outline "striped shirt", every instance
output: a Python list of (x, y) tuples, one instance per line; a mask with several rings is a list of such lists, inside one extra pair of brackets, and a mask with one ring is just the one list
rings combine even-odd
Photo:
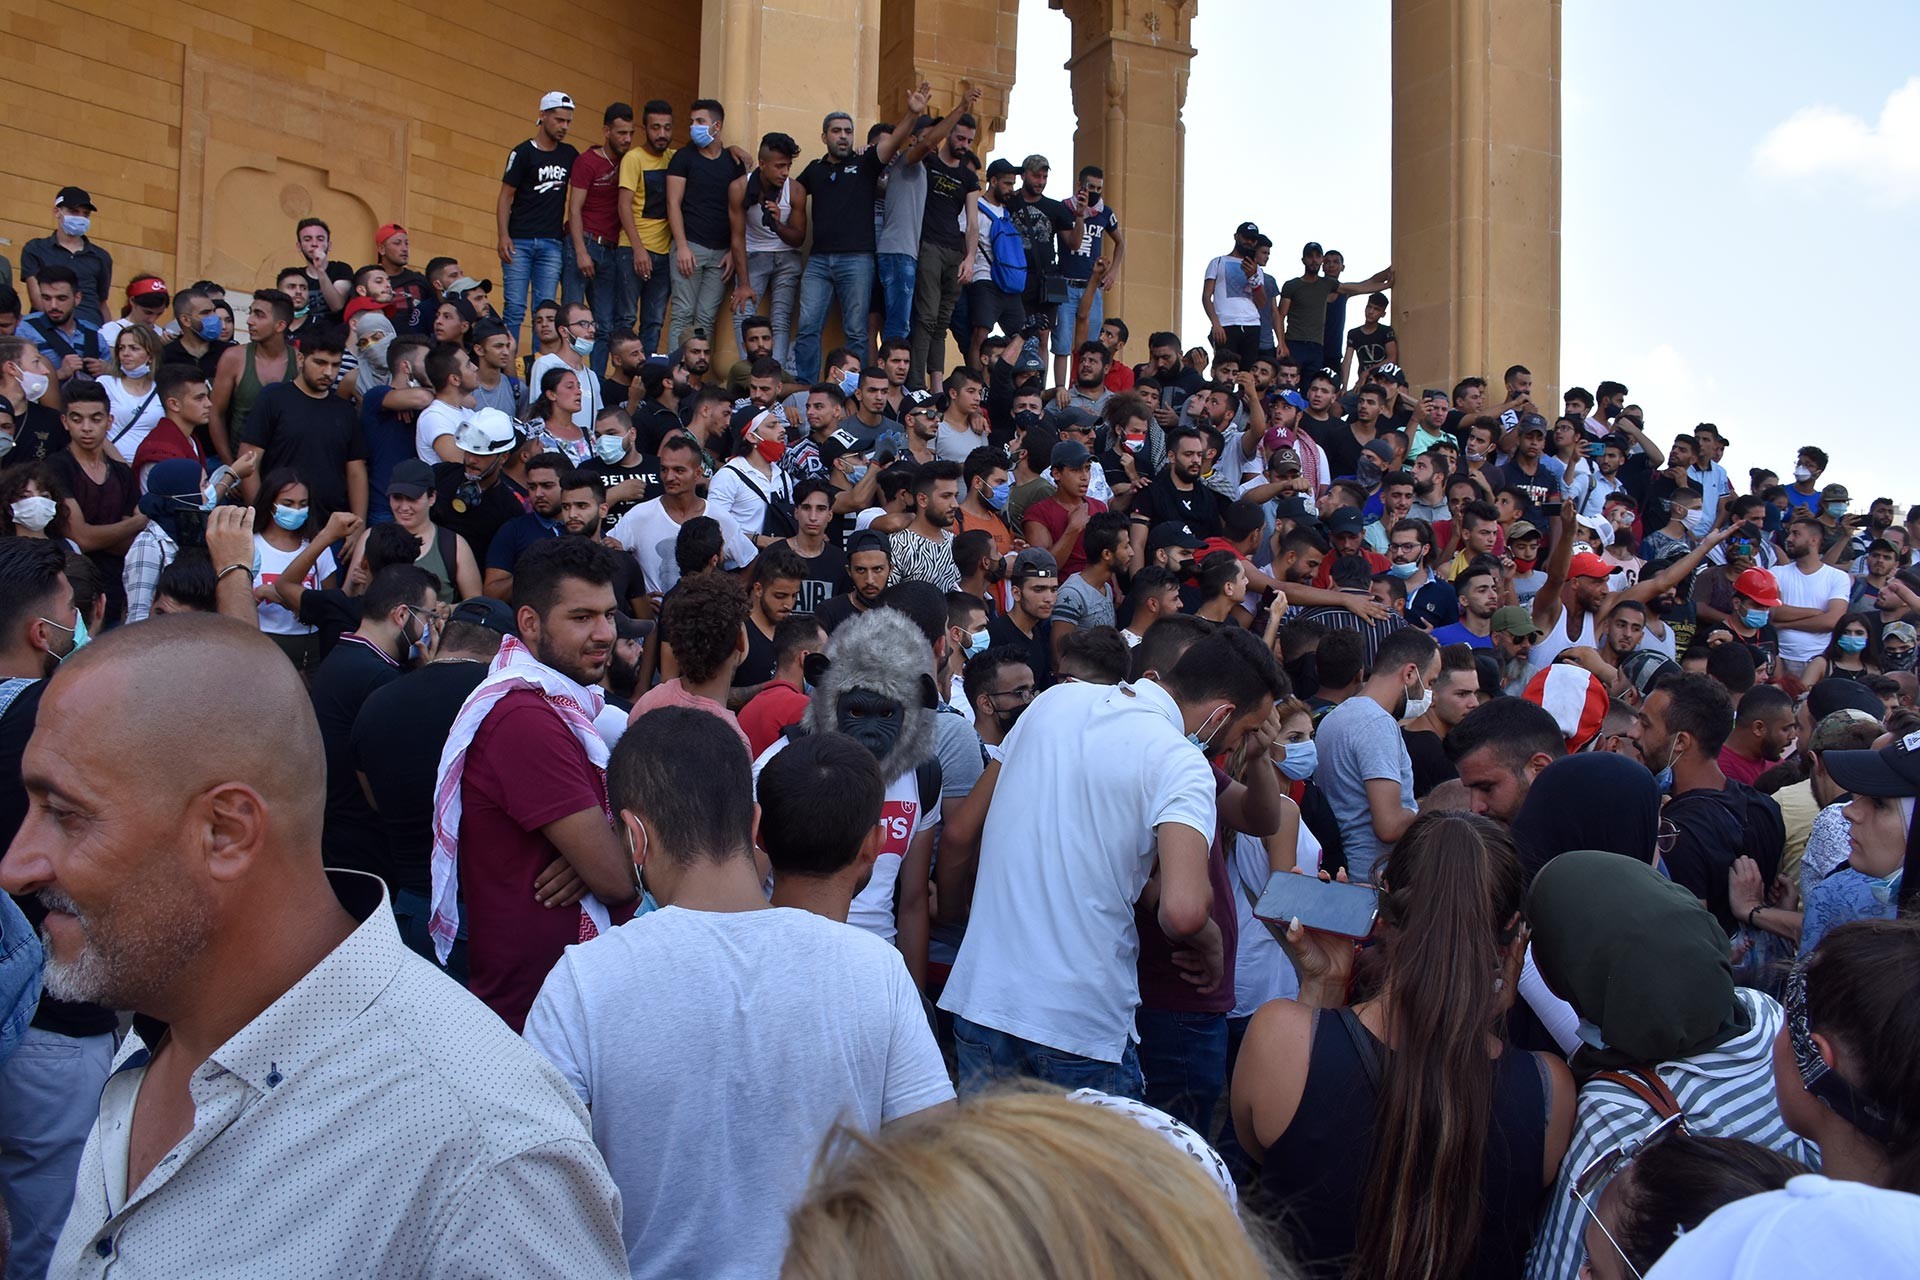
[[(1365, 669), (1371, 670), (1380, 644), (1390, 635), (1408, 625), (1402, 616), (1393, 613), (1378, 621), (1370, 621), (1344, 608), (1333, 606), (1315, 606), (1290, 610), (1285, 622), (1312, 621), (1334, 631), (1344, 630), (1361, 632), (1364, 641)], [(1349, 592), (1358, 598), (1371, 598), (1370, 593)]]
[(952, 555), (953, 533), (943, 530), (939, 542), (927, 538), (908, 528), (890, 535), (892, 570), (888, 585), (892, 586), (904, 581), (917, 581), (929, 583), (946, 592), (958, 589), (962, 577)]
[[(1785, 1019), (1781, 1006), (1770, 997), (1745, 987), (1735, 992), (1750, 1016), (1750, 1029), (1719, 1047), (1686, 1058), (1660, 1063), (1654, 1070), (1673, 1092), (1686, 1117), (1687, 1129), (1696, 1136), (1725, 1137), (1751, 1141), (1818, 1169), (1818, 1150), (1788, 1129), (1778, 1107), (1772, 1068), (1772, 1048)], [(1575, 1280), (1583, 1258), (1587, 1212), (1571, 1194), (1573, 1179), (1600, 1155), (1641, 1136), (1658, 1120), (1643, 1100), (1613, 1081), (1591, 1080), (1579, 1089), (1574, 1131), (1528, 1261), (1527, 1280)], [(1588, 1197), (1597, 1202), (1599, 1186)]]

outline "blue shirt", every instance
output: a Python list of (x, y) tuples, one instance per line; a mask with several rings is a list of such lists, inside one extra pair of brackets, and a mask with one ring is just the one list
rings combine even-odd
[(541, 541), (562, 536), (564, 531), (560, 525), (534, 512), (528, 512), (509, 521), (500, 528), (489, 545), (486, 560), (486, 568), (512, 572), (522, 553), (531, 546)]
[(99, 340), (97, 326), (76, 314), (74, 321), (76, 332), (68, 334), (54, 327), (42, 313), (36, 312), (23, 318), (17, 326), (15, 336), (31, 341), (56, 370), (68, 354), (77, 354), (83, 358), (106, 359)]
[(384, 400), (392, 386), (380, 385), (369, 389), (363, 396), (360, 407), (360, 422), (366, 444), (369, 491), (369, 515), (376, 523), (390, 515), (386, 493), (392, 470), (400, 461), (416, 456), (415, 433), (416, 412), (395, 413), (384, 409)]
[(1805, 903), (1799, 956), (1805, 959), (1828, 933), (1844, 924), (1867, 919), (1893, 919), (1897, 914), (1896, 902), (1901, 876), (1899, 871), (1883, 882), (1848, 865), (1843, 865), (1812, 886)]
[(1462, 623), (1436, 628), (1431, 634), (1437, 645), (1464, 643), (1477, 650), (1491, 650), (1493, 646), (1490, 636), (1479, 636), (1467, 630)]

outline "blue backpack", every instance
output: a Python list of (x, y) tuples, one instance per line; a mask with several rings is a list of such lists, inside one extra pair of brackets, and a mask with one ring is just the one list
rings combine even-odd
[(1013, 223), (1010, 212), (996, 216), (982, 208), (982, 216), (989, 218), (988, 242), (991, 261), (991, 280), (995, 287), (1004, 293), (1019, 294), (1024, 292), (1027, 282), (1027, 258), (1025, 240)]

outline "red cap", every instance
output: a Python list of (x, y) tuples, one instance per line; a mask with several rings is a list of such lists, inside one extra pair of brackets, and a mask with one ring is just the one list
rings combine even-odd
[(143, 299), (157, 296), (163, 299), (167, 298), (170, 292), (165, 282), (159, 278), (150, 276), (135, 281), (128, 286), (127, 294), (130, 300)]
[(1742, 572), (1733, 583), (1735, 592), (1769, 609), (1780, 606), (1782, 602), (1776, 580), (1767, 569), (1752, 568)]
[(1611, 704), (1606, 687), (1587, 670), (1567, 663), (1556, 663), (1542, 670), (1530, 679), (1523, 692), (1523, 697), (1550, 712), (1566, 738), (1568, 752), (1577, 752), (1585, 748), (1600, 731)]
[(393, 235), (405, 233), (405, 228), (398, 223), (388, 223), (379, 228), (374, 238), (376, 247), (383, 246)]
[(370, 311), (384, 315), (389, 314), (388, 308), (370, 298), (362, 296), (350, 299), (344, 310), (343, 321), (350, 324), (357, 315)]
[(1569, 577), (1579, 577), (1604, 579), (1610, 578), (1614, 570), (1603, 558), (1591, 552), (1579, 552), (1572, 556), (1568, 571)]

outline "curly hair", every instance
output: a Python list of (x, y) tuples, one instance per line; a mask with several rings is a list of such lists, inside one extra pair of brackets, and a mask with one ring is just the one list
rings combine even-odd
[(736, 651), (750, 610), (746, 593), (729, 574), (708, 571), (683, 579), (667, 603), (661, 624), (665, 643), (670, 647), (684, 680), (698, 684), (712, 679)]

